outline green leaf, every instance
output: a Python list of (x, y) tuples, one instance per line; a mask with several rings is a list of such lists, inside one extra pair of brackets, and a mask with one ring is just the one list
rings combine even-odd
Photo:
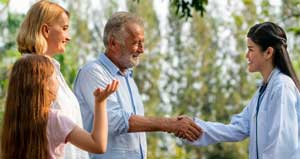
[(8, 4), (9, 0), (0, 0), (0, 3), (3, 4)]

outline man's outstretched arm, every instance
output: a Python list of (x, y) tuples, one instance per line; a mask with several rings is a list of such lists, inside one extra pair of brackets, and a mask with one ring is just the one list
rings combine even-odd
[(129, 128), (128, 132), (148, 132), (159, 131), (177, 134), (184, 134), (184, 138), (190, 141), (194, 141), (201, 137), (202, 133), (203, 133), (201, 128), (195, 124), (193, 120), (187, 117), (178, 119), (176, 117), (174, 118), (166, 118), (160, 117), (162, 118), (156, 117), (146, 117), (138, 115), (132, 115), (129, 119)]

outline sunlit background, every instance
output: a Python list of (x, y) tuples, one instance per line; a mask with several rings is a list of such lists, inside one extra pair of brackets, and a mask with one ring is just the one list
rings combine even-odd
[[(143, 98), (146, 116), (154, 116), (169, 117), (184, 114), (201, 118), (205, 120), (218, 121), (228, 123), (231, 115), (240, 112), (252, 96), (261, 78), (259, 74), (251, 74), (246, 71), (247, 62), (245, 58), (246, 48), (246, 34), (250, 26), (262, 21), (273, 21), (283, 27), (288, 32), (288, 49), (298, 76), (300, 75), (300, 9), (300, 0), (209, 0), (203, 18), (198, 12), (192, 11), (192, 18), (182, 18), (174, 13), (176, 8), (171, 6), (173, 0), (111, 0), (53, 0), (71, 12), (71, 25), (70, 30), (72, 38), (65, 53), (55, 58), (60, 61), (63, 74), (71, 88), (78, 69), (88, 61), (96, 59), (104, 49), (102, 42), (103, 29), (107, 19), (115, 11), (127, 11), (134, 12), (145, 20), (145, 51), (141, 63), (135, 70), (134, 75)], [(187, 146), (173, 135), (164, 133), (148, 133), (148, 158), (177, 159), (239, 159), (248, 158), (248, 142), (218, 144), (202, 148)], [(35, 1), (31, 0), (0, 0), (0, 109), (0, 121), (2, 121), (5, 99), (8, 83), (8, 75), (14, 61), (20, 57), (15, 40), (18, 29), (27, 11)]]

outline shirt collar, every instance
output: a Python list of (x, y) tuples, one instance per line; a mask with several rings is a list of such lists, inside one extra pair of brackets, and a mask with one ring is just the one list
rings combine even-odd
[(53, 64), (56, 68), (60, 69), (60, 64), (55, 58), (51, 58), (51, 60)]
[(133, 76), (133, 72), (132, 68), (126, 70), (125, 73), (122, 73), (118, 67), (104, 54), (106, 53), (101, 53), (99, 57), (99, 60), (112, 75), (116, 75), (127, 76), (125, 77), (129, 76), (131, 77)]
[[(60, 69), (60, 64), (56, 59), (46, 55), (45, 56), (50, 58), (51, 61), (55, 68)], [(22, 56), (23, 57), (34, 55), (35, 54), (29, 53), (23, 53)]]
[(270, 83), (274, 78), (276, 76), (280, 73), (280, 71), (276, 66), (272, 71), (269, 76), (266, 84), (265, 85), (263, 81), (261, 84), (261, 86), (265, 86), (269, 84), (267, 83)]
[(281, 72), (280, 71), (276, 66), (272, 71), (268, 78), (267, 82), (268, 80), (268, 82), (274, 77)]

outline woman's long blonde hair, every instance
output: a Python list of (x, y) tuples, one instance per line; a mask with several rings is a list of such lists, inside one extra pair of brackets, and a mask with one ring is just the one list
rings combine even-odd
[(54, 67), (49, 58), (42, 55), (28, 55), (19, 59), (14, 65), (10, 76), (5, 108), (1, 140), (1, 159), (48, 159), (49, 155), (47, 135), (47, 130), (48, 114), (51, 102), (54, 100), (55, 96), (49, 87), (49, 82), (54, 72)]
[(59, 5), (55, 3), (51, 2), (47, 0), (41, 0), (33, 5), (27, 13), (25, 18), (22, 24), (21, 25), (17, 38), (18, 49), (20, 53), (44, 54), (47, 48), (47, 43), (42, 33), (42, 28), (43, 24), (50, 24), (59, 17), (62, 13), (66, 13), (69, 17), (69, 12)]

